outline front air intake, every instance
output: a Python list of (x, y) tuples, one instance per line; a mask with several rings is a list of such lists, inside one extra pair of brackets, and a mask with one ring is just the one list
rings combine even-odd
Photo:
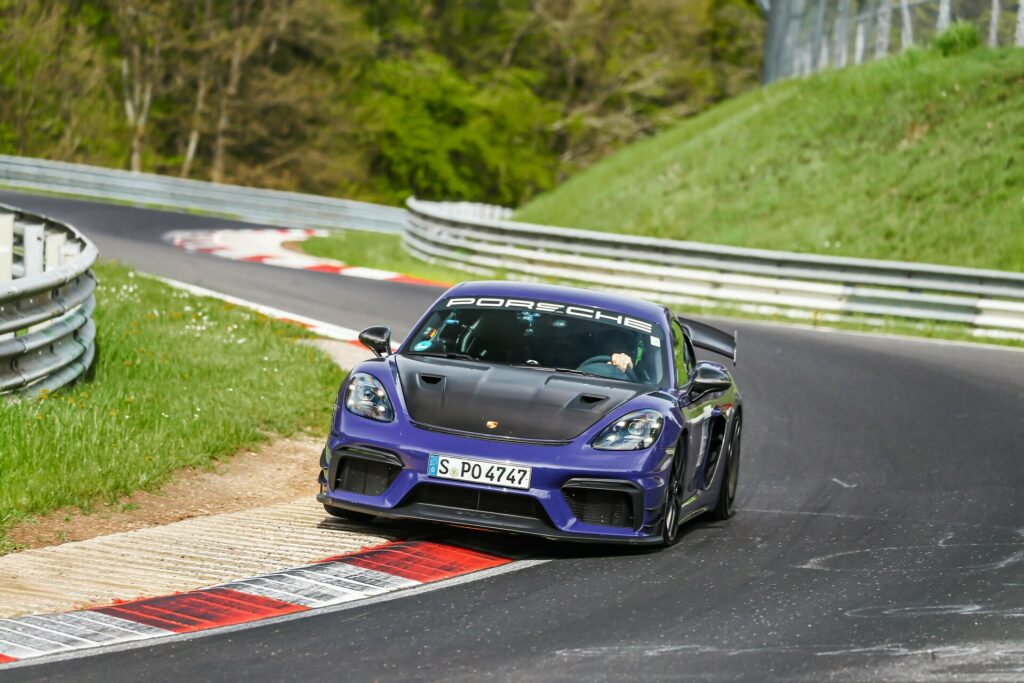
[(566, 501), (574, 516), (582, 523), (604, 526), (633, 528), (634, 524), (633, 509), (634, 505), (632, 496), (624, 491), (604, 490), (596, 488), (566, 487), (562, 490)]
[[(389, 454), (364, 453), (346, 449), (340, 449), (335, 453), (338, 460), (333, 490), (373, 496), (378, 496), (384, 493), (398, 475), (402, 468), (397, 457)], [(398, 462), (388, 462), (389, 458)]]

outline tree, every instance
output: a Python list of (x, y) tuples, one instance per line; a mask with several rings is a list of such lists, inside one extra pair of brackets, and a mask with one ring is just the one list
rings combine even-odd
[(168, 0), (113, 0), (113, 8), (121, 53), (121, 75), (124, 110), (130, 133), (130, 168), (134, 171), (143, 171), (143, 157), (148, 121), (153, 102), (165, 80), (167, 67), (164, 49), (173, 39), (176, 27), (172, 20), (176, 3)]

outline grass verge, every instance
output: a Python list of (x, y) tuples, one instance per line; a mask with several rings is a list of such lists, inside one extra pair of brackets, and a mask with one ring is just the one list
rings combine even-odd
[[(100, 281), (95, 316), (98, 333), (98, 356), (89, 379), (39, 400), (0, 401), (0, 552), (11, 549), (3, 530), (17, 519), (73, 504), (87, 510), (96, 502), (112, 502), (134, 491), (158, 488), (174, 471), (187, 466), (203, 466), (276, 435), (289, 435), (304, 429), (327, 427), (341, 373), (324, 354), (295, 340), (307, 334), (302, 329), (223, 302), (182, 292), (112, 262), (94, 267)], [(310, 463), (310, 477), (315, 476), (316, 463)]]
[(301, 249), (312, 256), (335, 259), (351, 265), (393, 271), (437, 282), (452, 284), (465, 280), (481, 279), (481, 275), (476, 275), (453, 268), (428, 263), (417, 258), (403, 248), (401, 236), (396, 234), (349, 230), (333, 231), (328, 237), (314, 237), (300, 243)]
[(519, 210), (517, 220), (749, 247), (1021, 271), (1024, 265), (1024, 49), (974, 49), (962, 54), (916, 49), (879, 62), (782, 82), (735, 98), (647, 140), (622, 149)]

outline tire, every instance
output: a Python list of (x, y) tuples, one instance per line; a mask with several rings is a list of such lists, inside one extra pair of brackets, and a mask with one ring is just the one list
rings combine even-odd
[(335, 507), (327, 504), (323, 504), (325, 511), (330, 515), (335, 518), (351, 522), (360, 523), (368, 523), (375, 519), (375, 516), (367, 513), (357, 512)]
[(710, 516), (713, 520), (720, 521), (731, 518), (735, 513), (735, 499), (738, 486), (738, 480), (741, 456), (742, 418), (741, 413), (736, 416), (731, 438), (729, 443), (720, 483), (718, 501)]
[(684, 443), (682, 439), (677, 446), (677, 451), (673, 461), (672, 470), (666, 492), (662, 512), (662, 538), (661, 547), (665, 548), (673, 546), (679, 541), (680, 533), (681, 506), (683, 501), (683, 493), (685, 477), (685, 454)]

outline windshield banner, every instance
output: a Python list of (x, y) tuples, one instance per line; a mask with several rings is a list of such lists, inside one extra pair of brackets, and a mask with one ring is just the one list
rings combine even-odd
[(649, 333), (653, 332), (653, 325), (648, 322), (612, 312), (581, 306), (520, 299), (510, 299), (495, 297), (453, 297), (448, 300), (447, 308), (470, 306), (482, 308), (503, 308), (528, 310), (545, 313), (550, 313), (576, 317), (597, 321), (604, 321), (618, 324), (625, 327)]

